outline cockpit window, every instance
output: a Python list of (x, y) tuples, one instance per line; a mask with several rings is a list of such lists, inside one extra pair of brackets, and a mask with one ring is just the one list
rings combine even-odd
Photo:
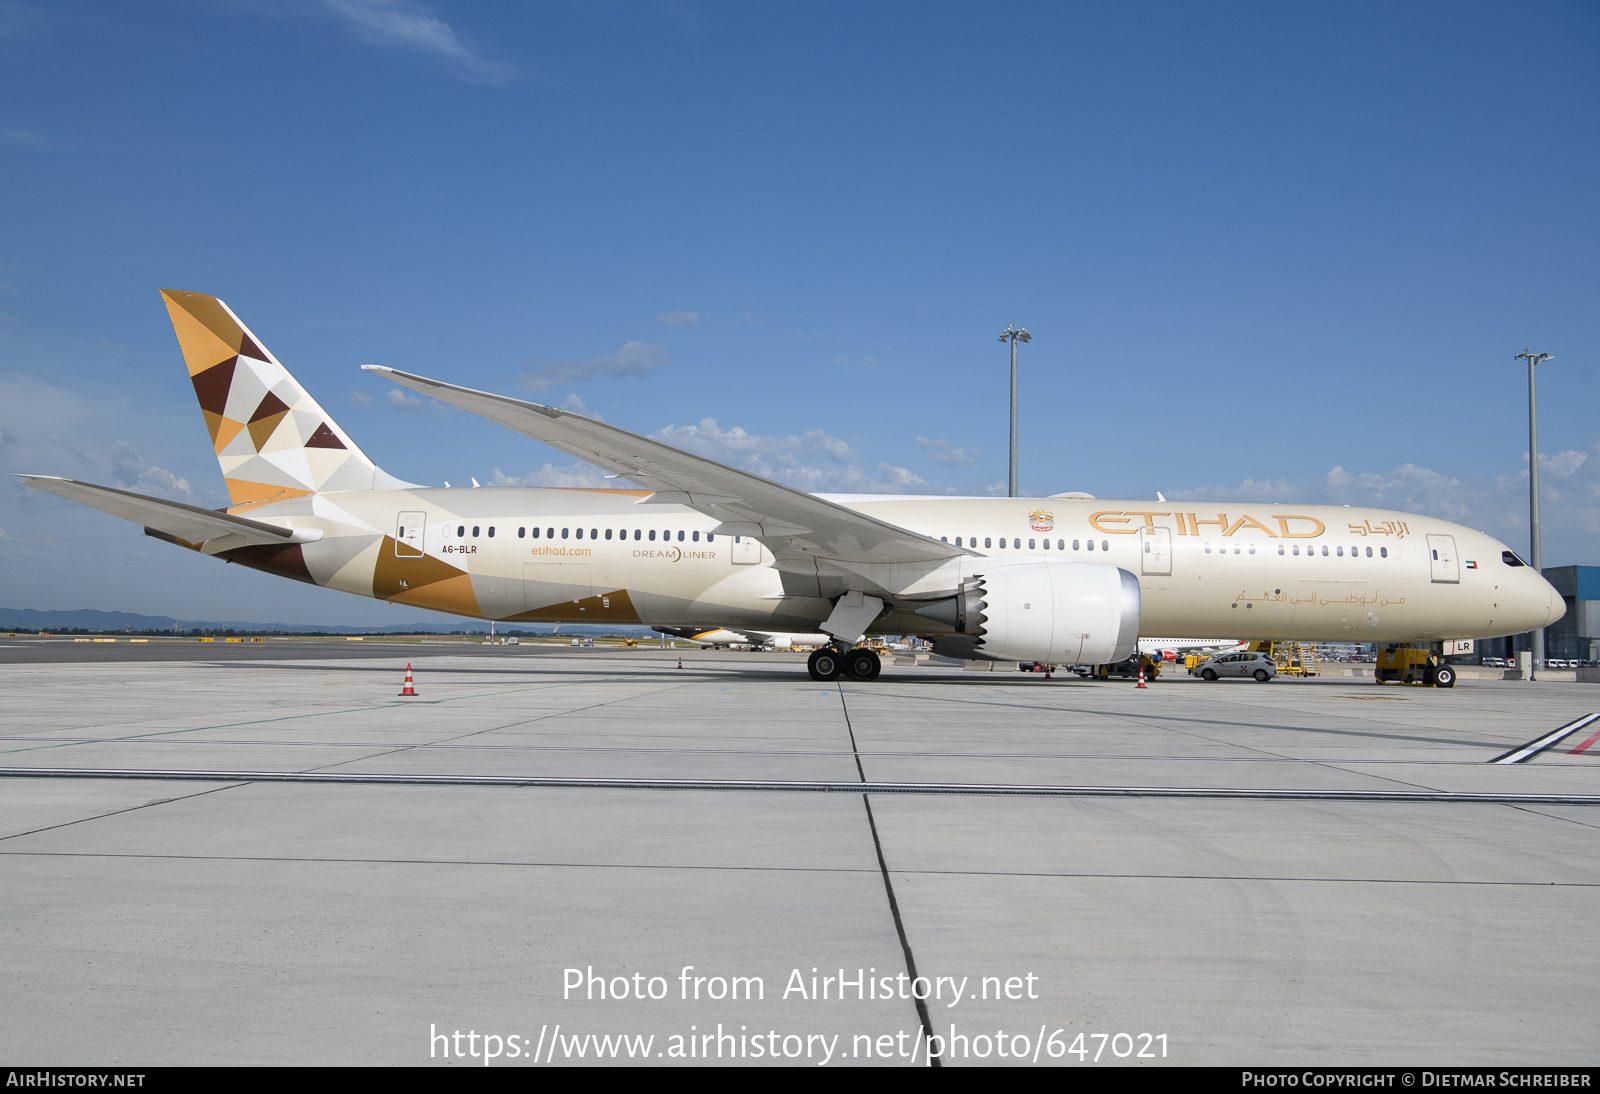
[(1502, 560), (1505, 565), (1512, 567), (1521, 567), (1526, 565), (1514, 552), (1507, 550), (1502, 552)]

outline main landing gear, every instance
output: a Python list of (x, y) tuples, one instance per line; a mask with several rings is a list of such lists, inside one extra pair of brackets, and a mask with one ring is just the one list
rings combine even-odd
[(881, 663), (877, 654), (870, 649), (862, 647), (841, 651), (833, 647), (827, 647), (813, 651), (808, 660), (808, 671), (814, 681), (832, 681), (843, 675), (851, 679), (865, 682), (875, 680), (881, 672)]

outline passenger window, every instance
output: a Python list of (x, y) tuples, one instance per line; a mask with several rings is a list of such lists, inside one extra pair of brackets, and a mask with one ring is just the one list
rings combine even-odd
[(1057, 544), (1057, 550), (1065, 550), (1064, 541), (1058, 539)]
[(1329, 548), (1324, 544), (1321, 549), (1321, 553), (1323, 557), (1328, 557), (1329, 553)]
[(576, 534), (575, 538), (580, 539), (580, 540), (584, 538), (584, 534), (583, 529), (580, 528), (576, 529)]
[(605, 533), (605, 539), (608, 541), (612, 539), (613, 535), (613, 529), (608, 528)]
[(461, 538), (465, 536), (465, 526), (458, 526), (456, 534), (457, 538)]
[(991, 539), (987, 536), (984, 541), (984, 546), (987, 548), (991, 546)]
[(700, 533), (696, 531), (692, 533), (692, 539), (695, 543), (699, 541)]
[(493, 538), (495, 535), (495, 526), (489, 526), (488, 530), (488, 534), (489, 538)]
[(598, 539), (598, 529), (593, 529), (593, 527), (590, 531), (590, 539)]
[(519, 538), (526, 538), (526, 527), (524, 526), (518, 528), (518, 534)]
[(1212, 551), (1211, 545), (1208, 543), (1204, 545), (1204, 553), (1210, 554)]
[(546, 538), (555, 538), (555, 528), (548, 528), (546, 532)]
[(1285, 549), (1284, 545), (1280, 543), (1277, 547), (1277, 553), (1281, 556), (1285, 554)]
[(683, 542), (685, 538), (685, 533), (681, 529), (677, 534), (677, 538), (679, 542)]
[(480, 533), (480, 526), (473, 526), (472, 531), (472, 536), (475, 538), (479, 537)]
[(1101, 542), (1101, 549), (1104, 553), (1104, 551), (1109, 551), (1109, 541), (1103, 540)]
[(642, 531), (636, 529), (633, 533), (633, 539), (637, 541), (641, 539)]
[(1300, 553), (1300, 546), (1297, 544), (1295, 544), (1292, 549), (1292, 554), (1297, 557)]
[(1343, 549), (1342, 544), (1336, 548), (1336, 553), (1338, 557), (1343, 557)]
[(656, 538), (656, 531), (652, 529), (649, 531), (649, 535), (648, 537), (650, 541), (654, 541)]
[(1021, 539), (1016, 537), (1013, 541), (1013, 546), (1016, 550), (1021, 548)]
[(532, 527), (532, 538), (540, 538), (541, 534), (541, 529), (538, 527)]
[(1366, 557), (1370, 558), (1374, 555), (1372, 549), (1369, 545), (1365, 551)]
[(706, 542), (709, 543), (714, 540), (714, 533), (707, 532), (706, 535)]

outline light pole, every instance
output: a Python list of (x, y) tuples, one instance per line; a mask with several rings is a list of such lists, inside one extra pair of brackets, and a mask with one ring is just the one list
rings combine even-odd
[[(1536, 353), (1529, 348), (1516, 355), (1513, 359), (1526, 359), (1528, 363), (1530, 454), (1530, 502), (1531, 564), (1536, 573), (1542, 574), (1538, 473), (1538, 456), (1535, 389), (1535, 366), (1553, 357), (1548, 353)], [(1544, 661), (1544, 629), (1540, 628), (1533, 631), (1531, 637), (1531, 677), (1535, 678)]]
[(1011, 343), (1011, 389), (1010, 412), (1010, 452), (1009, 497), (1018, 497), (1017, 386), (1017, 341), (1031, 342), (1031, 334), (1026, 330), (1010, 324), (999, 337), (998, 341)]

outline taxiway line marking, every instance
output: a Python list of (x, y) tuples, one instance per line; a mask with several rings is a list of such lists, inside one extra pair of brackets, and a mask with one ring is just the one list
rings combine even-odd
[(1600, 713), (1590, 713), (1564, 725), (1536, 739), (1496, 757), (1488, 762), (1496, 764), (1514, 764), (1525, 763), (1571, 734), (1600, 718)]

